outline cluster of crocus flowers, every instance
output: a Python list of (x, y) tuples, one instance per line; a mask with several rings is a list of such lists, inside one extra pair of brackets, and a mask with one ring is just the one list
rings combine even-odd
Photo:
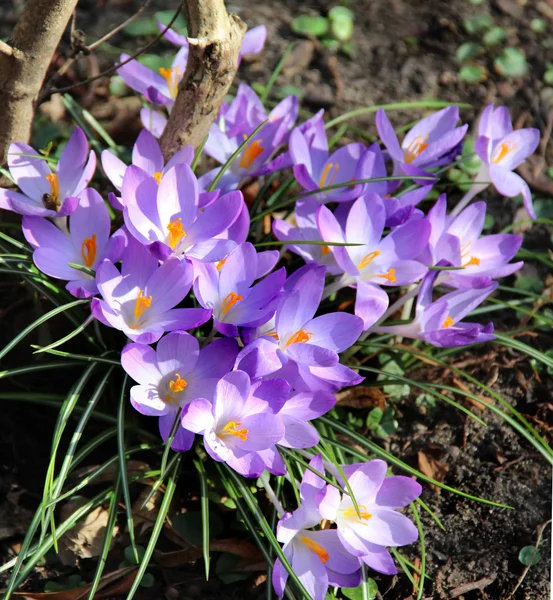
[[(419, 121), (400, 143), (384, 111), (377, 112), (377, 127), (384, 147), (351, 142), (331, 152), (321, 112), (298, 125), (298, 99), (290, 95), (268, 113), (251, 87), (241, 84), (234, 99), (222, 106), (203, 150), (220, 165), (198, 177), (193, 149), (186, 146), (165, 162), (157, 140), (165, 119), (151, 110), (146, 116), (158, 124), (137, 136), (130, 165), (110, 150), (102, 152), (102, 166), (113, 187), (107, 198), (117, 214), (120, 227), (114, 231), (105, 199), (89, 186), (97, 163), (83, 132), (76, 127), (53, 172), (49, 160), (25, 144), (13, 143), (8, 152), (9, 171), (20, 192), (0, 188), (0, 207), (23, 215), (23, 233), (33, 249), (36, 268), (64, 282), (70, 295), (91, 299), (91, 315), (99, 322), (123, 333), (126, 343), (121, 355), (122, 368), (134, 382), (129, 401), (141, 414), (158, 418), (160, 437), (181, 453), (202, 442), (208, 455), (246, 477), (287, 474), (281, 448), (306, 450), (319, 444), (319, 432), (311, 423), (333, 409), (339, 389), (359, 384), (364, 378), (339, 359), (363, 334), (386, 333), (421, 340), (439, 347), (461, 346), (493, 339), (493, 325), (464, 320), (498, 287), (497, 279), (513, 274), (523, 263), (513, 261), (522, 241), (514, 234), (482, 235), (487, 206), (481, 201), (468, 205), (488, 178), (505, 197), (521, 192), (526, 209), (533, 215), (528, 186), (512, 171), (537, 147), (536, 130), (513, 131), (506, 109), (487, 107), (481, 119), (475, 149), (483, 164), (476, 184), (448, 215), (446, 196), (433, 191), (439, 172), (460, 154), (467, 126), (458, 126), (459, 110), (451, 106)], [(421, 487), (409, 477), (387, 476), (387, 465), (377, 460), (336, 470), (316, 456), (310, 464), (314, 471), (334, 477), (335, 486), (308, 470), (301, 485), (301, 504), (295, 512), (281, 516), (277, 534), (290, 565), (314, 600), (324, 599), (328, 586), (358, 586), (362, 564), (389, 575), (396, 570), (387, 548), (415, 542), (418, 530), (399, 510), (417, 498)], [(273, 220), (272, 232), (283, 245), (306, 263), (291, 273), (281, 264), (282, 252), (258, 250), (249, 239), (250, 217), (241, 189), (244, 183), (288, 168), (302, 192), (291, 216)], [(152, 103), (171, 109), (186, 62), (187, 41), (169, 30), (166, 38), (182, 47), (171, 68), (154, 73), (133, 61), (119, 68), (120, 76)], [(321, 311), (324, 300), (349, 287), (355, 300), (336, 311)], [(272, 580), (277, 593), (283, 595), (288, 570), (277, 560)], [(243, 52), (261, 49), (265, 31), (257, 30)], [(414, 311), (404, 311), (401, 324), (386, 321), (413, 298)], [(431, 193), (434, 200), (428, 211), (420, 208)]]

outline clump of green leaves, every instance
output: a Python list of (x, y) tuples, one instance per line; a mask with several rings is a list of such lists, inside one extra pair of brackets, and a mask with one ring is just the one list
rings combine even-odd
[(332, 52), (341, 52), (351, 57), (355, 55), (355, 47), (352, 40), (354, 29), (354, 15), (351, 10), (343, 6), (335, 6), (329, 11), (327, 16), (317, 15), (309, 15), (305, 14), (297, 17), (292, 21), (291, 27), (295, 34), (302, 36), (319, 38), (324, 47)]

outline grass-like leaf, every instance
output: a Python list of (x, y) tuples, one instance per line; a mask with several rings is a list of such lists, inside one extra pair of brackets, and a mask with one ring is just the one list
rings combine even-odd
[(203, 555), (206, 581), (209, 580), (210, 564), (210, 557), (209, 512), (209, 505), (208, 488), (205, 470), (201, 460), (194, 460), (194, 465), (197, 471), (200, 482), (201, 494), (202, 531)]

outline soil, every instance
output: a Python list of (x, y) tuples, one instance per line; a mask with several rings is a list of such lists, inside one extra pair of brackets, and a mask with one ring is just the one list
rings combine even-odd
[[(266, 24), (269, 34), (265, 52), (242, 68), (239, 76), (249, 83), (266, 82), (291, 41), (299, 42), (275, 86), (293, 85), (303, 92), (303, 106), (311, 112), (323, 107), (332, 117), (361, 106), (431, 97), (472, 104), (474, 108), (462, 111), (464, 121), (472, 122), (489, 101), (507, 105), (518, 123), (544, 130), (553, 122), (553, 90), (541, 80), (549, 62), (553, 62), (553, 47), (548, 43), (553, 27), (553, 10), (549, 2), (485, 1), (477, 7), (467, 0), (360, 0), (349, 5), (355, 13), (356, 58), (331, 55), (311, 40), (298, 40), (289, 27), (293, 17), (306, 12), (325, 14), (336, 2), (322, 0), (318, 2), (233, 0), (227, 4), (251, 26)], [(426, 486), (422, 497), (445, 525), (444, 532), (423, 512), (427, 553), (425, 598), (439, 600), (544, 600), (549, 597), (551, 526), (545, 527), (540, 548), (542, 560), (529, 570), (515, 594), (511, 595), (525, 568), (517, 558), (521, 548), (536, 543), (539, 529), (551, 518), (551, 470), (531, 446), (496, 416), (475, 406), (470, 407), (488, 423), (485, 428), (448, 405), (426, 408), (417, 405), (415, 392), (394, 403), (400, 428), (392, 437), (378, 442), (411, 465), (428, 469), (446, 484), (471, 494), (509, 505), (511, 509), (492, 507)], [(37, 503), (40, 499), (56, 415), (53, 410), (19, 402), (3, 402), (0, 449), (0, 563), (14, 556)], [(551, 442), (553, 382), (545, 371), (538, 374), (527, 359), (495, 345), (457, 356), (456, 365), (489, 385), (521, 413)], [(528, 78), (506, 79), (493, 72), (493, 60), (498, 51), (492, 50), (478, 61), (489, 69), (489, 77), (481, 84), (471, 85), (461, 82), (455, 52), (460, 44), (476, 39), (464, 30), (464, 19), (485, 12), (491, 14), (495, 24), (507, 29), (507, 45), (523, 48), (531, 70)], [(214, 577), (205, 585), (201, 558), (195, 568), (155, 569), (155, 587), (139, 591), (139, 598), (262, 598), (265, 593), (260, 571), (242, 581), (227, 584)], [(135, 98), (109, 99), (105, 82), (93, 86), (74, 90), (80, 102), (105, 122), (118, 143), (131, 143), (139, 128)], [(13, 280), (2, 281), (0, 346), (36, 317), (38, 307), (31, 293)], [(100, 36), (128, 17), (141, 5), (135, 0), (81, 0), (77, 25), (93, 38)], [(34, 389), (64, 394), (74, 380), (73, 369), (53, 381), (42, 375), (0, 383), (1, 391)], [(552, 183), (544, 174), (551, 161), (551, 148), (545, 143), (527, 173), (536, 197), (551, 199)], [(412, 584), (402, 575), (394, 578), (375, 576), (381, 595), (388, 600), (414, 599)], [(114, 55), (99, 54), (97, 58), (83, 58), (58, 85), (68, 85), (112, 64)], [(25, 589), (42, 592), (46, 580), (64, 577), (75, 571), (50, 562), (38, 568)], [(499, 228), (512, 222), (517, 210), (515, 203), (489, 195), (489, 206)], [(427, 365), (408, 375), (415, 379), (456, 385), (451, 372)], [(526, 233), (525, 247), (548, 252), (552, 230), (541, 225)], [(190, 489), (182, 482), (196, 479), (193, 472), (180, 479), (178, 504), (197, 507), (197, 490)], [(0, 36), (8, 36), (20, 3), (15, 1), (11, 7), (0, 6)], [(13, 352), (2, 368), (30, 363), (29, 338)], [(551, 338), (544, 333), (520, 339), (544, 351), (551, 347)], [(135, 49), (143, 40), (119, 34), (109, 41), (115, 46)], [(547, 35), (533, 33), (529, 22), (538, 17), (548, 21)], [(176, 7), (177, 0), (153, 0), (148, 12)], [(375, 134), (371, 116), (356, 120), (358, 128)], [(88, 582), (95, 563), (82, 559), (79, 570)], [(392, 113), (393, 120), (404, 123), (412, 119), (412, 113)], [(63, 41), (57, 67), (71, 51), (67, 40)], [(514, 329), (517, 323), (505, 319), (497, 328)], [(162, 538), (163, 551), (176, 548)], [(113, 553), (121, 555), (124, 544), (121, 540)], [(68, 331), (60, 324), (55, 340)], [(542, 266), (529, 266), (545, 278)]]

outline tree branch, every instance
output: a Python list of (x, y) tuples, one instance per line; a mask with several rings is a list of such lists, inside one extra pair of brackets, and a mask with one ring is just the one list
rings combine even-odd
[(34, 104), (55, 50), (78, 1), (76, 0), (27, 0), (21, 15), (9, 41), (10, 45), (5, 44), (0, 47), (0, 105), (2, 109), (2, 117), (0, 121), (0, 164), (4, 164), (9, 145), (14, 141), (28, 142), (34, 113)]
[(185, 145), (192, 145), (195, 149), (202, 143), (215, 119), (237, 71), (239, 53), (246, 26), (236, 15), (227, 13), (223, 0), (182, 0), (186, 11), (190, 38), (188, 61), (171, 114), (160, 141), (163, 154), (167, 159)]
[(12, 56), (13, 54), (13, 49), (7, 44), (1, 40), (0, 41), (0, 54), (4, 54), (6, 56)]

